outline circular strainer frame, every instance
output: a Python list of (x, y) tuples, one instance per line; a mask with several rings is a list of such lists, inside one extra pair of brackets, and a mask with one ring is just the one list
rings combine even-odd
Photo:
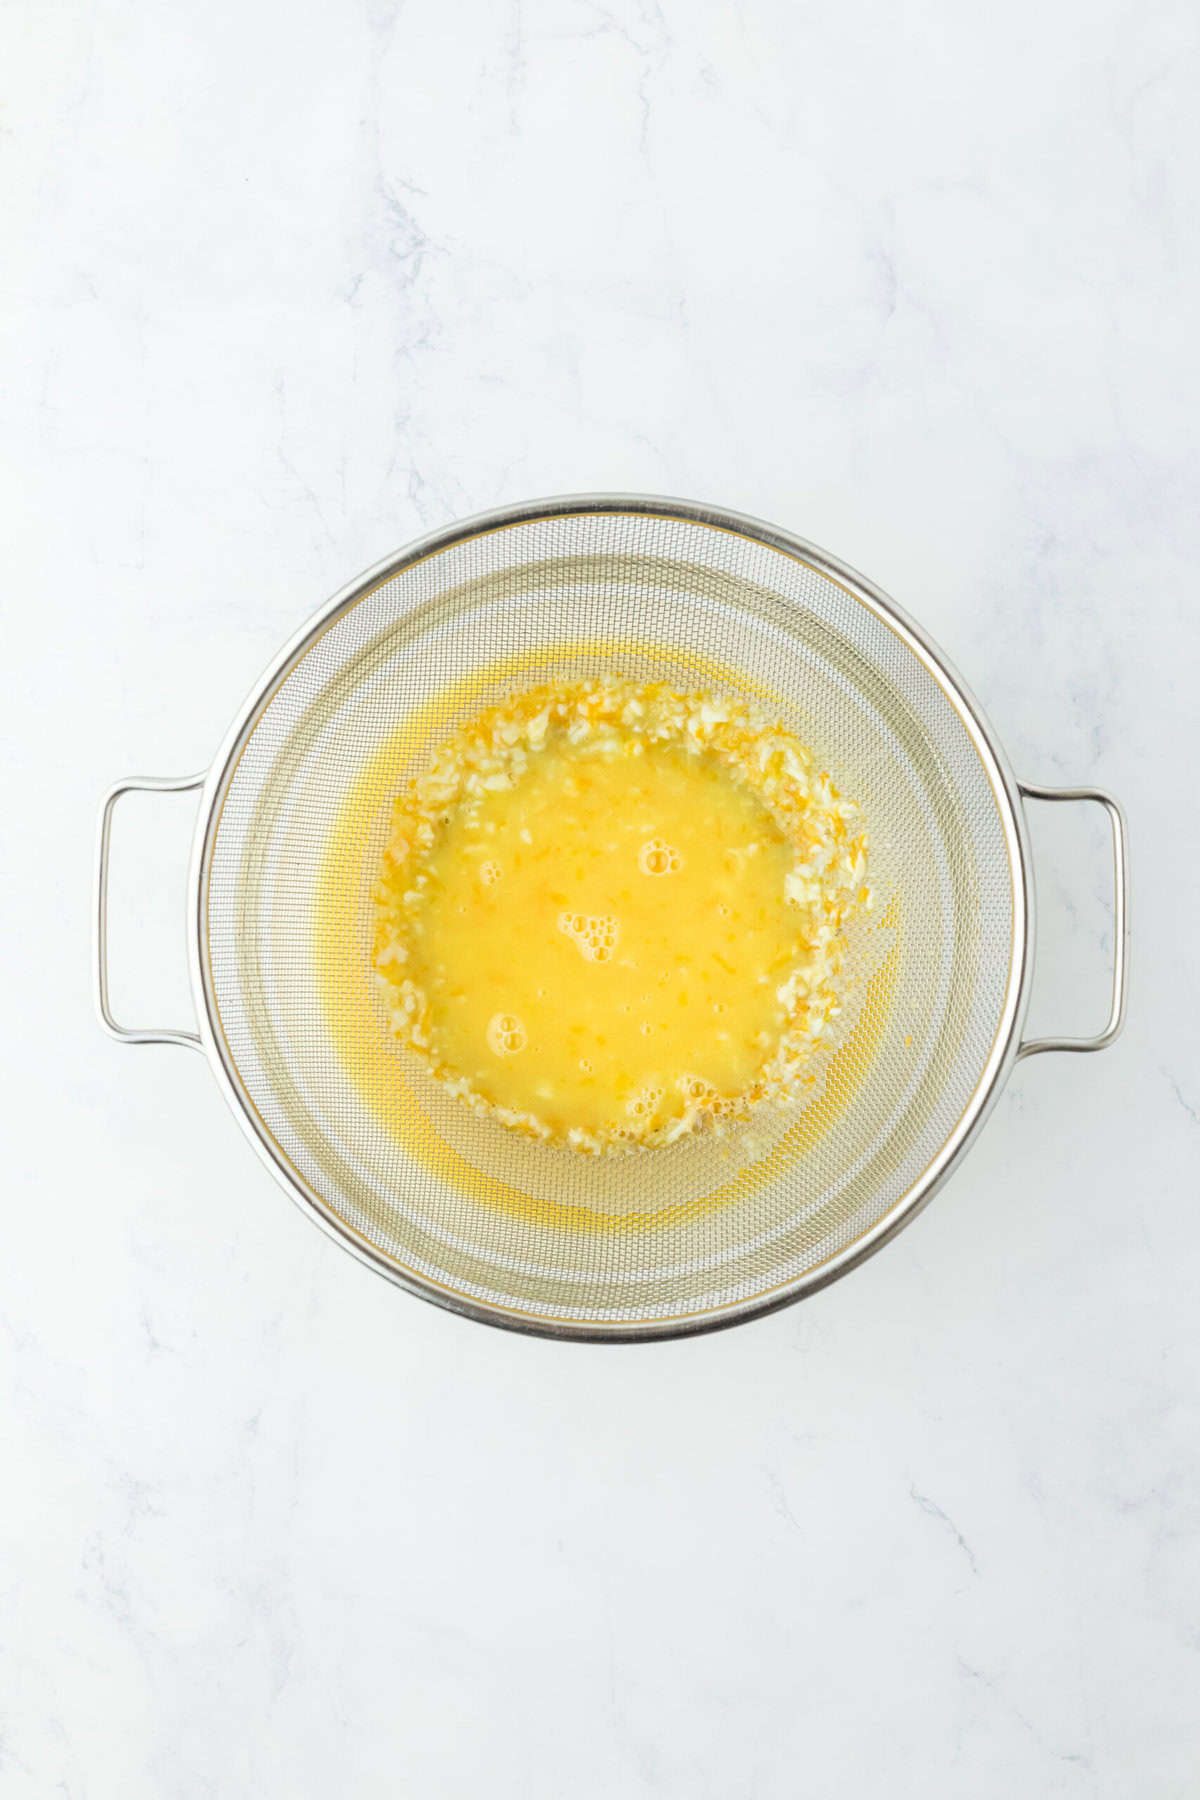
[[(681, 501), (642, 496), (593, 495), (527, 503), (476, 517), (432, 534), (372, 568), (335, 596), (286, 646), (253, 690), (207, 774), (176, 781), (134, 777), (111, 788), (102, 807), (96, 886), (96, 998), (101, 1019), (111, 1034), (129, 1042), (173, 1042), (203, 1050), (237, 1118), (258, 1152), (289, 1193), (329, 1233), (363, 1261), (409, 1291), (470, 1317), (534, 1334), (600, 1341), (633, 1341), (684, 1335), (723, 1327), (769, 1312), (819, 1289), (857, 1265), (899, 1231), (934, 1195), (981, 1127), (1017, 1057), (1049, 1049), (1096, 1050), (1111, 1042), (1122, 1025), (1125, 1005), (1127, 920), (1124, 824), (1118, 803), (1096, 789), (1036, 789), (1017, 781), (979, 707), (940, 650), (882, 591), (836, 558), (792, 534), (738, 514)], [(1007, 942), (982, 944), (978, 966), (986, 972), (990, 957), (995, 965), (988, 976), (997, 996), (990, 1046), (980, 1062), (973, 1088), (954, 1122), (917, 1174), (879, 1216), (860, 1229), (844, 1222), (835, 1248), (767, 1286), (723, 1294), (718, 1273), (711, 1276), (720, 1303), (671, 1311), (671, 1283), (653, 1270), (655, 1303), (640, 1310), (637, 1299), (607, 1306), (580, 1301), (580, 1316), (572, 1315), (570, 1300), (539, 1301), (539, 1293), (556, 1296), (557, 1269), (547, 1273), (519, 1262), (527, 1254), (528, 1227), (512, 1228), (510, 1245), (499, 1209), (475, 1200), (476, 1216), (490, 1219), (487, 1255), (513, 1269), (512, 1284), (519, 1301), (474, 1279), (460, 1283), (405, 1261), (379, 1241), (386, 1233), (369, 1218), (365, 1226), (342, 1197), (334, 1204), (296, 1144), (283, 1145), (283, 1128), (267, 1121), (261, 1070), (250, 1074), (248, 1052), (234, 1046), (221, 1013), (223, 979), (228, 1011), (232, 964), (248, 946), (237, 939), (247, 917), (262, 934), (267, 913), (256, 913), (250, 905), (244, 867), (253, 859), (247, 847), (224, 853), (226, 863), (242, 863), (230, 872), (217, 856), (225, 808), (254, 734), (310, 651), (364, 601), (400, 592), (405, 575), (443, 556), (450, 567), (488, 535), (527, 526), (580, 531), (590, 546), (607, 542), (604, 529), (612, 522), (619, 545), (622, 528), (638, 533), (658, 521), (665, 538), (671, 529), (715, 532), (752, 547), (760, 567), (762, 550), (787, 558), (817, 584), (827, 583), (883, 626), (923, 672), (919, 680), (936, 684), (936, 705), (948, 705), (961, 728), (962, 740), (980, 765), (971, 778), (977, 788), (982, 770), (996, 811), (984, 821), (993, 841), (992, 889), (996, 887), (996, 846), (1001, 844), (1009, 889)], [(200, 1031), (132, 1030), (117, 1023), (109, 1004), (106, 949), (107, 867), (112, 809), (122, 792), (144, 788), (203, 789), (190, 872), (188, 938), (192, 982)], [(1094, 799), (1106, 808), (1113, 831), (1115, 871), (1114, 979), (1110, 1017), (1103, 1031), (1093, 1038), (1020, 1041), (1032, 977), (1034, 928), (1033, 877), (1022, 800), (1030, 797), (1054, 800)], [(786, 1217), (790, 1170), (800, 1165), (799, 1152), (779, 1164), (782, 1172), (758, 1183), (762, 1192), (775, 1196), (778, 1235), (795, 1221)], [(579, 1273), (570, 1269), (564, 1279), (592, 1282), (586, 1293), (604, 1295), (605, 1253), (592, 1253)], [(408, 618), (418, 618), (420, 610), (410, 598), (387, 615), (389, 630), (402, 631)], [(649, 1151), (619, 1161), (628, 1168), (636, 1163), (649, 1173), (667, 1166), (653, 1160), (672, 1153)], [(657, 559), (656, 569), (682, 569), (684, 587), (691, 573), (703, 588), (705, 571), (698, 563), (669, 564)], [(676, 1281), (703, 1293), (708, 1274), (697, 1274), (690, 1263)], [(631, 1259), (613, 1264), (626, 1284), (639, 1279)], [(448, 1221), (461, 1231), (465, 1213), (454, 1199)], [(617, 1229), (600, 1204), (598, 1233)], [(877, 860), (886, 885), (888, 857), (885, 843)], [(626, 549), (627, 565), (635, 580), (639, 566), (634, 552)], [(428, 630), (413, 642), (426, 648), (436, 633)], [(903, 895), (898, 896), (899, 937), (903, 937)], [(740, 572), (720, 579), (750, 587)], [(520, 563), (516, 569), (548, 569), (550, 564)], [(590, 604), (595, 605), (599, 577), (593, 574)], [(335, 739), (317, 737), (315, 755)], [(613, 1295), (628, 1292), (613, 1275)], [(1008, 962), (1001, 984), (998, 965), (1000, 956)], [(943, 778), (948, 795), (953, 783), (948, 771)], [(589, 566), (602, 567), (600, 558), (589, 555)], [(489, 1123), (481, 1129), (498, 1133), (503, 1129)], [(676, 575), (655, 577), (670, 586)], [(444, 1191), (425, 1178), (432, 1194)], [(425, 1233), (429, 1218), (412, 1230)], [(463, 1253), (476, 1256), (476, 1246), (468, 1245)], [(683, 1256), (682, 1233), (674, 1245)], [(783, 630), (799, 633), (798, 622)], [(213, 906), (219, 915), (214, 935)], [(688, 1208), (674, 1208), (682, 1219)], [(732, 1199), (725, 1206), (749, 1203)]]

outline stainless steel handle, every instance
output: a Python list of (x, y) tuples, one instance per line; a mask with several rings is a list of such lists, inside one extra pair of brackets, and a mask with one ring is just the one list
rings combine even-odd
[(112, 1015), (109, 996), (108, 967), (108, 872), (112, 815), (116, 802), (124, 793), (133, 791), (184, 792), (193, 790), (203, 785), (207, 775), (203, 774), (178, 778), (132, 777), (115, 783), (104, 796), (100, 814), (95, 873), (94, 908), (95, 939), (94, 970), (94, 995), (97, 1012), (104, 1028), (117, 1040), (135, 1044), (175, 1044), (202, 1050), (199, 1033), (163, 1028), (137, 1030), (120, 1025)]
[(1090, 1052), (1107, 1048), (1119, 1034), (1124, 1023), (1127, 1003), (1129, 933), (1127, 831), (1123, 812), (1118, 802), (1105, 792), (1092, 788), (1050, 788), (1018, 783), (1023, 798), (1057, 802), (1092, 801), (1105, 807), (1111, 825), (1114, 857), (1114, 950), (1111, 1006), (1107, 1024), (1097, 1036), (1082, 1038), (1048, 1037), (1022, 1042), (1017, 1051), (1017, 1059), (1047, 1051)]

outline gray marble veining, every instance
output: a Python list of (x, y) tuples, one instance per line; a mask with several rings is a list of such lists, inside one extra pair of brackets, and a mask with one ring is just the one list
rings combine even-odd
[[(293, 8), (68, 0), (5, 14), (2, 457), (6, 694), (4, 1447), (0, 1510), (0, 1792), (15, 1799), (596, 1797), (1182, 1800), (1196, 1790), (1200, 1710), (1200, 965), (1194, 777), (1198, 625), (1195, 9), (1168, 0), (979, 7), (563, 0), (301, 0)], [(1106, 1055), (1022, 1065), (963, 1170), (920, 1221), (876, 1260), (802, 1308), (716, 1338), (617, 1352), (507, 1338), (415, 1304), (352, 1264), (293, 1213), (251, 1156), (197, 1058), (109, 1045), (91, 1020), (83, 923), (95, 804), (109, 778), (198, 767), (282, 638), (350, 575), (427, 527), (507, 500), (587, 488), (674, 492), (774, 518), (864, 568), (932, 631), (975, 689), (1024, 779), (1109, 785), (1129, 808), (1134, 876), (1134, 997), (1125, 1038)], [(1109, 871), (1102, 824), (1038, 821), (1042, 909), (1035, 1029), (1093, 1030), (1105, 1006)], [(188, 1020), (175, 904), (187, 803), (150, 802), (123, 828), (114, 951), (125, 1013)]]

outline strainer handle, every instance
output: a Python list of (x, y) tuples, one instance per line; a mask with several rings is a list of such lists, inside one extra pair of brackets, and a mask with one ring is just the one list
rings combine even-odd
[(1047, 1051), (1090, 1052), (1104, 1049), (1114, 1041), (1124, 1025), (1127, 1002), (1129, 941), (1127, 828), (1122, 808), (1113, 796), (1094, 788), (1051, 788), (1019, 783), (1022, 797), (1053, 802), (1091, 801), (1105, 807), (1111, 825), (1114, 859), (1114, 952), (1111, 1006), (1107, 1023), (1098, 1035), (1091, 1037), (1048, 1037), (1021, 1042), (1017, 1054), (1018, 1059)]
[(94, 901), (94, 998), (100, 1021), (110, 1035), (122, 1042), (137, 1044), (176, 1044), (200, 1050), (204, 1047), (197, 1032), (160, 1028), (139, 1030), (120, 1025), (113, 1015), (110, 1004), (108, 974), (108, 873), (112, 816), (117, 800), (130, 791), (187, 792), (203, 785), (207, 775), (203, 774), (178, 778), (130, 777), (115, 783), (105, 794), (101, 808), (97, 844)]

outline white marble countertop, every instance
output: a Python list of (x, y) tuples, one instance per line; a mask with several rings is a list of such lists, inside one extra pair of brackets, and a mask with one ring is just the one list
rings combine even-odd
[[(7, 1800), (329, 1800), (505, 1800), (1191, 1797), (1200, 1779), (1200, 1064), (1194, 697), (1198, 660), (1196, 18), (1184, 0), (1021, 0), (1007, 8), (656, 0), (299, 0), (294, 6), (63, 0), (5, 14), (2, 477), (5, 592), (4, 1480), (0, 1486), (0, 1789)], [(508, 500), (587, 488), (683, 493), (777, 520), (864, 568), (930, 629), (974, 686), (1023, 778), (1108, 784), (1129, 808), (1135, 877), (1134, 998), (1126, 1037), (1107, 1055), (1022, 1064), (952, 1185), (890, 1249), (813, 1301), (730, 1334), (630, 1350), (552, 1344), (485, 1330), (409, 1300), (332, 1247), (271, 1184), (197, 1057), (110, 1044), (91, 1019), (85, 915), (96, 798), (116, 774), (202, 768), (251, 682), (298, 622), (358, 570), (432, 525)], [(1033, 1023), (1092, 1029), (1105, 1007), (1109, 868), (1100, 818), (1038, 820), (1044, 944)], [(187, 802), (143, 802), (123, 835), (116, 986), (128, 1014), (188, 1022), (178, 917)]]

